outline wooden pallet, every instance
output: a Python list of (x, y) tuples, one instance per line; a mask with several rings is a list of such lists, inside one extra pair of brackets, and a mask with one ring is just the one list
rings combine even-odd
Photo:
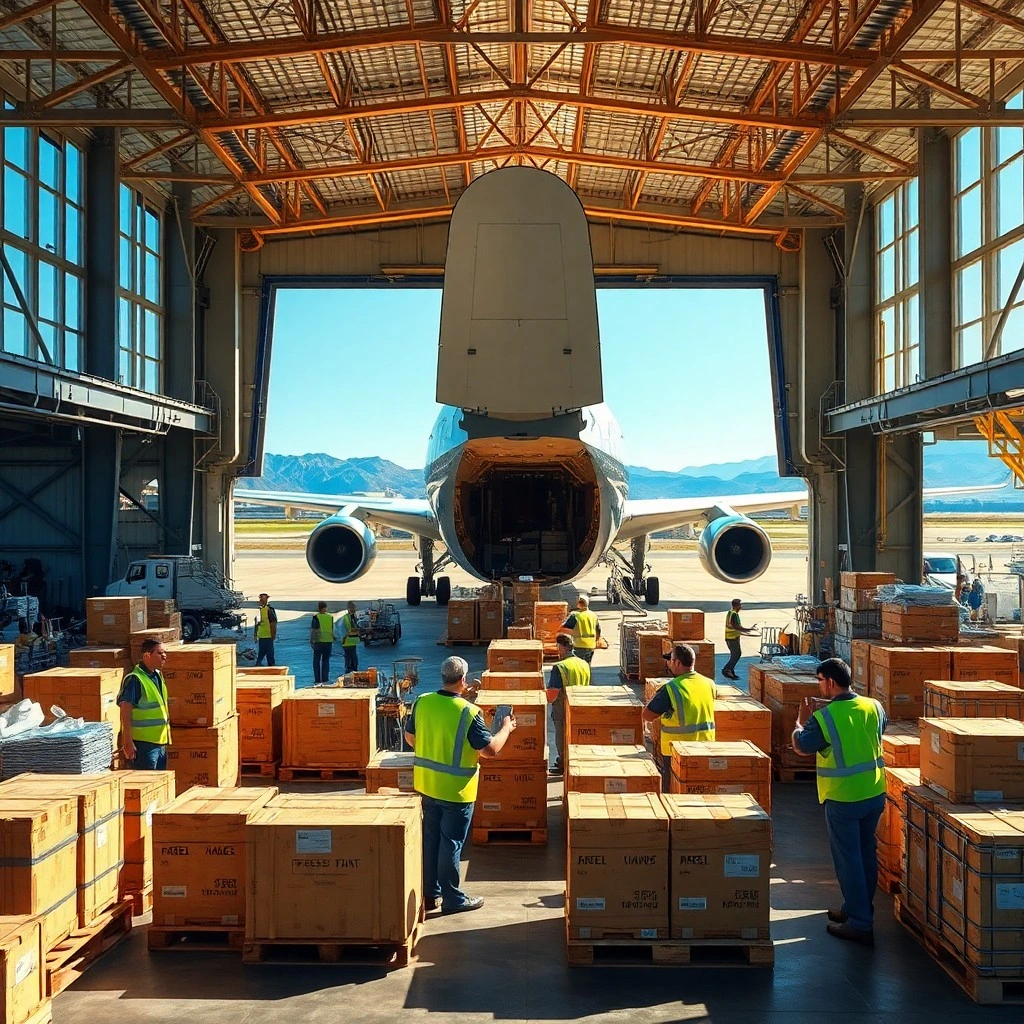
[(546, 845), (548, 841), (548, 829), (476, 828), (475, 826), (472, 830), (472, 844), (477, 845)]
[(774, 964), (774, 944), (769, 940), (752, 941), (742, 940), (670, 940), (648, 941), (608, 939), (589, 942), (574, 940), (567, 940), (567, 957), (569, 966), (610, 965), (633, 966), (640, 964), (655, 966), (669, 966), (732, 967), (743, 966), (772, 968)]
[(456, 640), (450, 639), (446, 630), (437, 641), (437, 645), (446, 647), (461, 646), (485, 646), (491, 643), (491, 639), (482, 639), (478, 638), (471, 640)]
[(899, 896), (902, 891), (902, 881), (901, 876), (891, 874), (880, 869), (878, 876), (878, 885), (881, 890), (891, 896)]
[(147, 942), (149, 950), (204, 951), (225, 951), (234, 952), (241, 949), (244, 939), (244, 926), (159, 926), (153, 925), (147, 931)]
[(284, 782), (354, 781), (366, 781), (366, 768), (326, 768), (304, 767), (278, 767), (278, 780)]
[(119, 900), (106, 911), (95, 919), (89, 927), (77, 929), (46, 953), (47, 994), (52, 998), (72, 984), (100, 957), (129, 936), (132, 925), (133, 902), (129, 896)]
[(121, 897), (131, 899), (133, 904), (133, 917), (140, 917), (152, 910), (153, 904), (153, 886), (149, 885), (140, 892), (123, 892)]
[(24, 1024), (52, 1024), (52, 1005), (51, 1001), (48, 997), (23, 1023)]
[(240, 773), (244, 776), (248, 775), (269, 778), (275, 778), (280, 764), (280, 760), (269, 762), (240, 762)]
[(344, 966), (367, 966), (391, 969), (406, 968), (415, 957), (415, 950), (420, 938), (421, 924), (418, 920), (412, 933), (404, 942), (370, 943), (340, 939), (330, 942), (314, 942), (300, 939), (246, 940), (242, 948), (242, 963), (331, 965)]
[(773, 780), (785, 783), (809, 781), (816, 781), (816, 769), (812, 767), (798, 767), (783, 765), (773, 764)]

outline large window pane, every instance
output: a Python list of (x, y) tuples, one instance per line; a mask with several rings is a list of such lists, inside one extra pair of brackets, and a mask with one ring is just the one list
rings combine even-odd
[(65, 194), (67, 198), (76, 204), (80, 203), (81, 193), (81, 154), (77, 146), (67, 141), (65, 145)]
[(918, 225), (919, 202), (918, 187), (918, 180), (914, 178), (907, 182), (906, 189), (906, 197), (904, 207), (904, 211), (905, 225), (907, 229), (913, 228)]
[(981, 244), (982, 234), (982, 191), (979, 185), (960, 198), (957, 205), (957, 255), (962, 256), (979, 248)]
[(148, 249), (155, 252), (159, 252), (160, 248), (160, 225), (159, 218), (151, 211), (147, 208), (145, 214), (145, 228), (144, 243)]
[(880, 248), (891, 244), (895, 236), (895, 219), (896, 203), (895, 196), (890, 196), (881, 203), (878, 209), (878, 234), (877, 243)]
[(891, 307), (883, 311), (881, 319), (881, 330), (882, 352), (887, 356), (892, 354), (895, 350), (897, 340), (895, 314), (895, 309)]
[(905, 287), (912, 287), (918, 285), (920, 272), (919, 263), (919, 231), (915, 229), (907, 236), (907, 279), (904, 283)]
[(5, 230), (20, 237), (28, 238), (27, 196), (27, 179), (15, 170), (7, 167), (4, 173), (3, 218)]
[(157, 256), (147, 251), (145, 257), (145, 299), (155, 303), (159, 302), (160, 296), (160, 284), (159, 261)]
[(65, 333), (64, 354), (64, 364), (66, 369), (77, 372), (81, 370), (81, 350), (82, 342), (81, 335), (69, 331)]
[(133, 307), (129, 300), (121, 298), (118, 303), (118, 336), (120, 346), (126, 349), (132, 349), (133, 321)]
[(885, 391), (891, 391), (896, 387), (895, 364), (895, 357), (891, 356), (885, 359), (883, 365), (883, 372), (882, 389)]
[(957, 136), (956, 158), (956, 191), (960, 192), (981, 179), (981, 147), (982, 133), (980, 128), (971, 128)]
[(44, 188), (39, 188), (37, 200), (38, 205), (37, 210), (38, 215), (37, 238), (39, 246), (56, 254), (58, 250), (58, 238), (59, 234), (58, 219), (58, 198), (56, 194)]
[(119, 206), (120, 231), (127, 235), (133, 234), (133, 218), (134, 194), (130, 187), (121, 184), (119, 195), (120, 199)]
[(25, 316), (20, 311), (4, 308), (3, 345), (5, 352), (15, 355), (27, 355), (27, 326)]
[(119, 383), (126, 386), (132, 386), (133, 381), (131, 369), (132, 359), (130, 351), (126, 350), (122, 348), (119, 352), (118, 371)]
[(958, 324), (965, 324), (981, 318), (983, 313), (983, 277), (981, 261), (977, 261), (962, 270), (958, 273)]
[(38, 279), (37, 309), (39, 317), (56, 322), (58, 308), (57, 291), (58, 271), (52, 264), (42, 261), (38, 262)]
[(154, 312), (147, 310), (144, 316), (144, 349), (145, 355), (154, 358), (159, 357), (159, 318)]
[[(993, 312), (999, 312), (1007, 302), (1018, 274), (1021, 270), (1024, 259), (1024, 239), (997, 252), (997, 287)], [(1024, 300), (1024, 288), (1021, 288), (1016, 298), (1017, 302)]]
[(58, 334), (56, 326), (40, 320), (37, 324), (40, 336), (45, 347), (45, 354), (39, 351), (36, 358), (46, 361), (52, 361), (57, 365), (63, 365), (63, 355), (58, 344)]
[(63, 321), (66, 327), (76, 331), (82, 326), (80, 318), (80, 295), (81, 283), (79, 277), (68, 273), (65, 277), (65, 301)]
[(44, 184), (55, 191), (59, 190), (60, 180), (60, 150), (58, 146), (41, 134), (39, 140), (39, 161), (38, 168), (39, 180)]
[(879, 298), (884, 299), (890, 298), (896, 294), (896, 269), (895, 248), (890, 248), (880, 253), (880, 267)]
[(920, 378), (920, 347), (916, 345), (908, 349), (907, 354), (907, 376), (904, 383), (908, 385), (917, 382)]
[(119, 283), (121, 288), (129, 291), (133, 289), (132, 271), (133, 267), (133, 252), (130, 240), (121, 235), (119, 239)]
[[(16, 281), (23, 294), (29, 291), (27, 276), (27, 267), (28, 257), (22, 250), (10, 245), (5, 245), (4, 251)], [(17, 308), (20, 304), (14, 286), (6, 270), (3, 273), (4, 286), (3, 290), (4, 304)]]
[(82, 265), (80, 246), (80, 224), (81, 214), (77, 208), (69, 204), (65, 204), (65, 237), (64, 256), (68, 261), (77, 265)]
[(976, 324), (959, 332), (960, 357), (960, 366), (966, 366), (981, 361), (983, 354), (983, 328), (981, 324)]
[(29, 137), (29, 129), (21, 127), (4, 128), (4, 156), (5, 160), (25, 170), (29, 169), (28, 155)]
[(1024, 306), (1018, 306), (1009, 313), (1000, 341), (999, 354), (1014, 351), (1024, 348)]
[(997, 235), (1005, 234), (1024, 223), (1024, 158), (1018, 158), (998, 172), (996, 178)]

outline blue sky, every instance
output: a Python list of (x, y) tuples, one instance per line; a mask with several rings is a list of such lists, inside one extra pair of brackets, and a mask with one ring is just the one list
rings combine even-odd
[[(776, 451), (763, 295), (759, 290), (605, 289), (598, 291), (605, 399), (622, 425), (629, 463), (663, 470), (764, 456)], [(434, 398), (441, 292), (433, 289), (363, 289), (283, 291), (278, 294), (265, 451), (280, 454), (323, 452), (341, 458), (379, 455), (410, 469), (422, 467), (428, 434), (438, 411)]]

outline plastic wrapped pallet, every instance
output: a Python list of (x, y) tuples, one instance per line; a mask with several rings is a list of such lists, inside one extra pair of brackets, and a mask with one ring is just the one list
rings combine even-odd
[(48, 726), (42, 726), (0, 739), (0, 778), (6, 780), (27, 772), (81, 775), (109, 770), (114, 752), (112, 728), (109, 723), (85, 723), (78, 719), (61, 719)]

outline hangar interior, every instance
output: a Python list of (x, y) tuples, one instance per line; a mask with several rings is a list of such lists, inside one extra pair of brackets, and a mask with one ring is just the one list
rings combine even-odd
[(41, 560), (51, 606), (78, 609), (141, 553), (195, 554), (231, 575), (233, 480), (260, 472), (267, 389), (268, 282), (368, 281), (403, 287), (443, 270), (449, 211), (469, 182), (496, 167), (529, 164), (556, 173), (576, 190), (590, 220), (596, 272), (638, 284), (767, 281), (780, 471), (811, 484), (811, 594), (842, 568), (890, 570), (913, 582), (921, 573), (922, 436), (986, 436), (1011, 464), (1019, 455), (1024, 369), (1024, 10), (996, 0), (651, 0), (341, 0), (233, 0), (3, 0), (0, 4), (3, 319), (0, 339), (0, 519), (3, 558)]

